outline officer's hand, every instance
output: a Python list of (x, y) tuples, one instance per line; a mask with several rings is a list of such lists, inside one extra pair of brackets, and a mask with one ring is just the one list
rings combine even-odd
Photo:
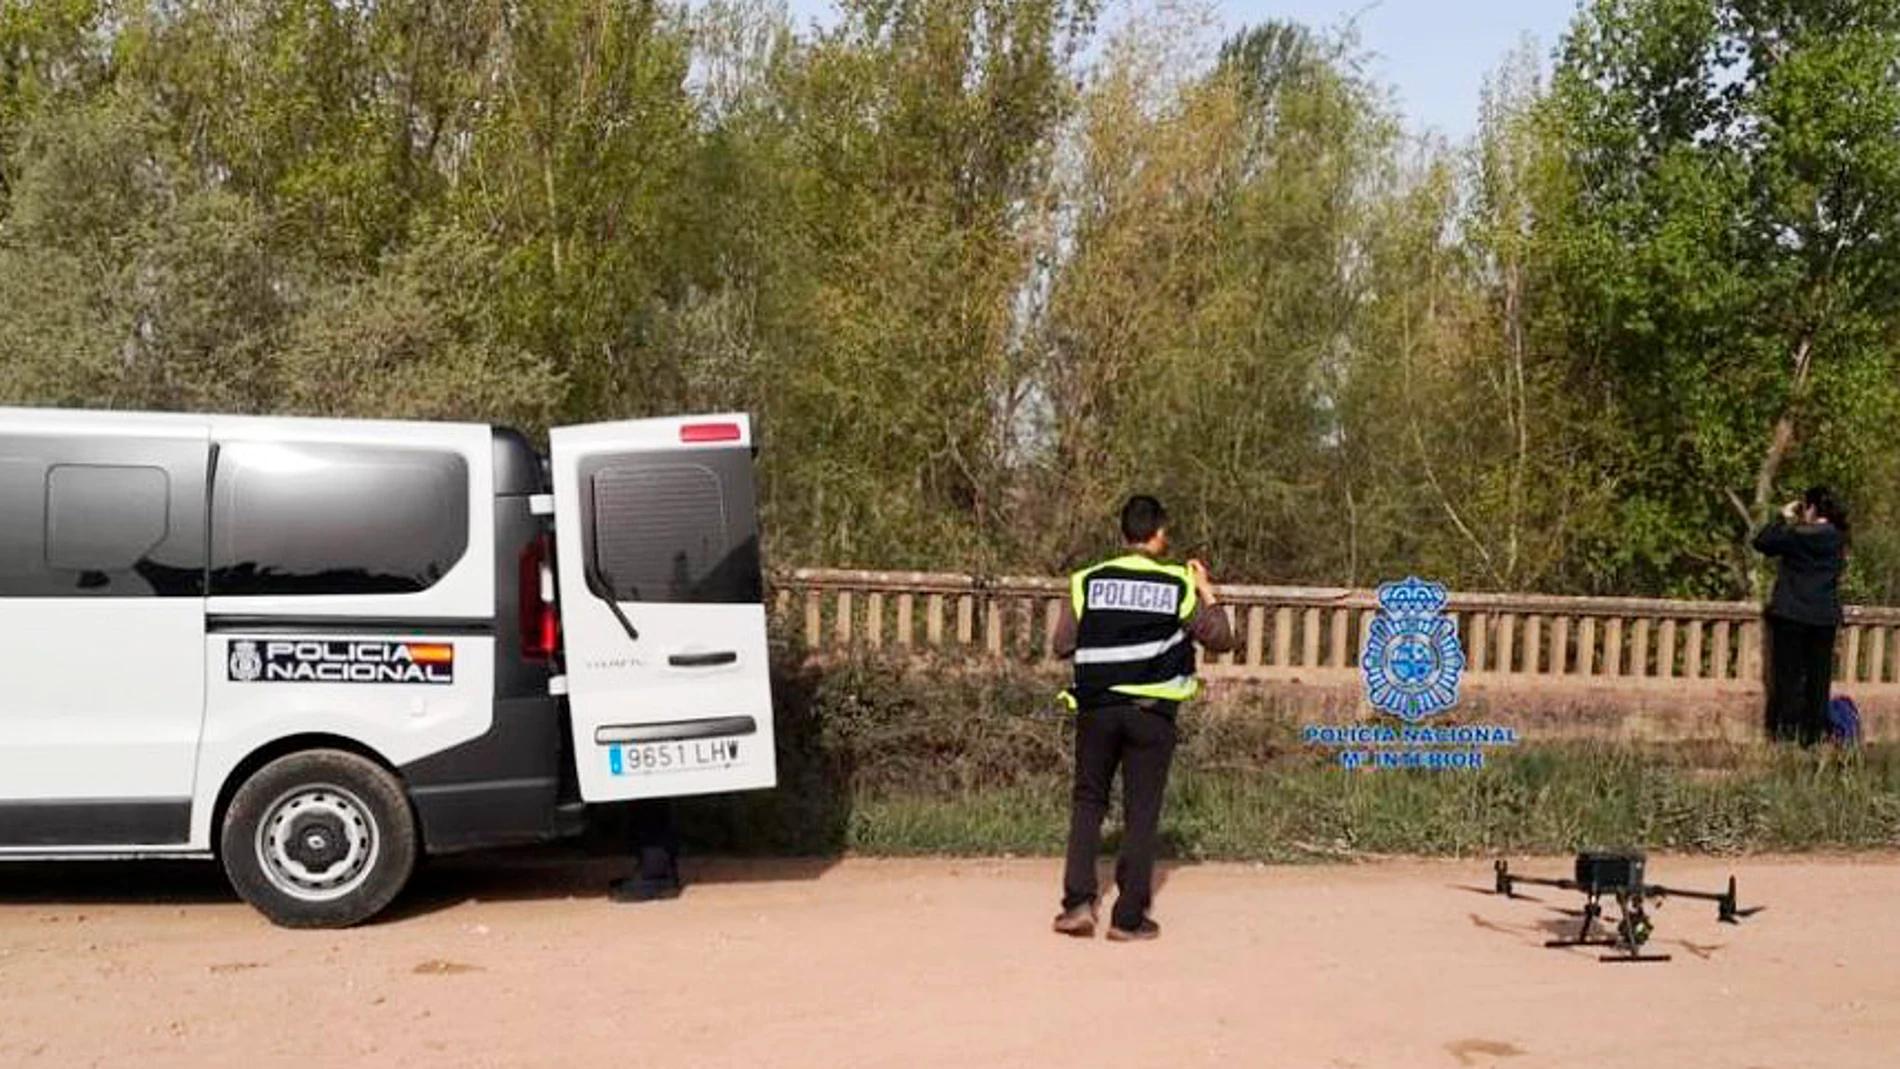
[(1207, 567), (1204, 562), (1198, 559), (1192, 559), (1187, 562), (1187, 566), (1198, 593), (1203, 600), (1212, 600), (1212, 587), (1211, 578)]

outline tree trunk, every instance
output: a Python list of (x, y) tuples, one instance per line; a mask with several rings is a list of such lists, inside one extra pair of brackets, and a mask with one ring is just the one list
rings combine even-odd
[[(1794, 376), (1780, 414), (1774, 426), (1770, 442), (1758, 469), (1750, 513), (1752, 522), (1762, 522), (1772, 507), (1776, 480), (1795, 439), (1797, 413), (1809, 389), (1813, 356), (1813, 332), (1810, 328), (1799, 337), (1794, 352)], [(1748, 580), (1752, 593), (1759, 593), (1761, 585), (1761, 572), (1759, 560), (1749, 568)], [(1745, 531), (1742, 536), (1744, 548), (1753, 531)]]

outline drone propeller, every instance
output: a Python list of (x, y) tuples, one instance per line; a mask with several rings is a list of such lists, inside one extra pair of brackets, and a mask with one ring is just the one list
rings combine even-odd
[(1738, 925), (1740, 920), (1761, 912), (1766, 906), (1739, 908), (1737, 904), (1737, 886), (1735, 877), (1730, 875), (1726, 892), (1718, 901), (1718, 922)]

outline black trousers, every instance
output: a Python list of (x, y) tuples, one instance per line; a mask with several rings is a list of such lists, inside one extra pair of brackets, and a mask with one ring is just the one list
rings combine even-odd
[(1812, 745), (1825, 738), (1827, 727), (1827, 704), (1831, 693), (1836, 627), (1811, 625), (1769, 617), (1771, 674), (1769, 682), (1768, 723), (1770, 738)]
[(632, 847), (638, 863), (636, 880), (652, 889), (675, 887), (679, 884), (678, 860), (679, 846), (670, 799), (661, 798), (638, 802), (633, 805), (632, 820)]
[(1116, 868), (1117, 895), (1111, 920), (1116, 927), (1131, 931), (1145, 919), (1152, 900), (1152, 883), (1161, 806), (1177, 738), (1176, 724), (1170, 715), (1131, 703), (1083, 710), (1077, 716), (1074, 781), (1064, 883), (1064, 910), (1095, 901), (1098, 893), (1095, 865), (1101, 848), (1101, 826), (1108, 807), (1111, 784), (1118, 766), (1123, 777), (1124, 837)]

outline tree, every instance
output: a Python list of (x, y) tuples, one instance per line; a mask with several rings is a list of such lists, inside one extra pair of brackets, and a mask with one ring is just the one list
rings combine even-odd
[(1625, 428), (1620, 453), (1596, 458), (1620, 496), (1618, 543), (1601, 547), (1599, 581), (1609, 586), (1742, 593), (1752, 586), (1746, 535), (1786, 495), (1790, 472), (1859, 488), (1857, 446), (1897, 414), (1895, 319), (1900, 307), (1900, 85), (1892, 76), (1900, 56), (1900, 7), (1888, 2), (1805, 4), (1763, 0), (1596, 0), (1567, 37), (1552, 96), (1568, 172), (1567, 202), (1550, 220), (1564, 285), (1569, 344), (1583, 371)]

